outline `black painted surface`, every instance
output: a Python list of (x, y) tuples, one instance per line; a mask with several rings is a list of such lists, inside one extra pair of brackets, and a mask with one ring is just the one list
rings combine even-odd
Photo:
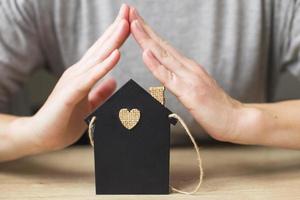
[[(94, 146), (96, 186), (96, 194), (165, 194), (169, 193), (169, 160), (170, 138), (170, 123), (176, 123), (169, 120), (168, 116), (171, 112), (157, 101), (151, 95), (132, 80), (130, 80), (99, 108), (88, 117), (87, 121), (93, 116), (97, 116), (95, 132), (94, 131), (95, 148)], [(135, 108), (139, 109), (141, 113), (140, 119), (137, 125), (131, 130), (126, 129), (121, 123), (118, 115), (121, 108), (126, 108), (130, 109)]]

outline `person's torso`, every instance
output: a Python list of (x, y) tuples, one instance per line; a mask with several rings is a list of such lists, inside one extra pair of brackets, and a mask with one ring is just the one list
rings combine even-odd
[[(259, 0), (249, 1), (240, 1), (230, 0), (224, 1), (214, 0), (210, 1), (204, 0), (195, 0), (183, 1), (179, 0), (149, 1), (128, 0), (127, 3), (136, 7), (144, 18), (161, 36), (185, 55), (201, 64), (226, 92), (233, 97), (244, 102), (263, 102), (267, 99), (270, 75), (270, 45), (272, 33), (273, 13), (273, 1), (263, 1)], [(75, 63), (97, 39), (113, 21), (117, 14), (122, 1), (100, 0), (86, 0), (68, 1), (53, 0), (49, 1), (40, 1), (37, 9), (38, 23), (42, 44), (46, 54), (50, 70), (59, 75), (68, 67)], [(155, 86), (160, 84), (148, 70), (142, 61), (142, 52), (131, 36), (121, 49), (122, 57), (120, 63), (110, 74), (116, 78), (119, 87), (131, 78), (135, 80), (144, 87)], [(167, 100), (167, 106), (173, 111), (183, 116), (194, 130), (198, 130), (198, 126), (187, 112), (173, 96), (168, 93)]]

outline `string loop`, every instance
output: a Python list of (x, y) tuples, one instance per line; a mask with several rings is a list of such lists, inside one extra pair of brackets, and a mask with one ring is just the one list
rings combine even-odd
[[(196, 193), (199, 189), (202, 183), (203, 179), (203, 175), (202, 160), (200, 155), (200, 151), (198, 146), (195, 140), (184, 121), (183, 120), (180, 116), (174, 113), (173, 113), (168, 116), (168, 117), (177, 119), (185, 130), (190, 139), (193, 144), (197, 154), (197, 158), (199, 170), (199, 181), (195, 189), (189, 192), (178, 189), (170, 185), (172, 191), (177, 192), (183, 194), (188, 194), (188, 195)], [(89, 138), (91, 146), (95, 147), (94, 146), (94, 132), (95, 126), (96, 116), (93, 116), (90, 122), (89, 121), (88, 132)]]
[(203, 174), (202, 160), (200, 155), (200, 151), (198, 146), (195, 140), (187, 126), (181, 117), (175, 113), (173, 113), (169, 115), (169, 118), (173, 118), (177, 119), (185, 130), (190, 139), (193, 144), (197, 154), (197, 158), (199, 170), (199, 181), (197, 185), (194, 189), (195, 190), (189, 191), (189, 192), (178, 189), (170, 185), (170, 186), (173, 192), (174, 191), (182, 194), (186, 194), (190, 195), (196, 193), (199, 189), (202, 183), (203, 179)]

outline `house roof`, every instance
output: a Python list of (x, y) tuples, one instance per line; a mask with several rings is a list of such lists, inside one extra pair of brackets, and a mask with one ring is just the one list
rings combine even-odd
[[(169, 114), (173, 113), (169, 109), (163, 105), (157, 100), (147, 91), (137, 83), (133, 80), (131, 79), (126, 83), (119, 89), (101, 105), (85, 119), (88, 124), (89, 122), (92, 117), (93, 116), (97, 115), (101, 115), (102, 111), (107, 110), (107, 106), (112, 106), (110, 102), (118, 102), (122, 103), (122, 98), (123, 100), (124, 96), (127, 98), (131, 98), (130, 100), (137, 102), (139, 100), (138, 97), (142, 97), (147, 100), (148, 103), (152, 103), (161, 108), (162, 112)], [(171, 124), (176, 124), (176, 120), (170, 120)], [(119, 98), (120, 98), (120, 101), (114, 101)]]

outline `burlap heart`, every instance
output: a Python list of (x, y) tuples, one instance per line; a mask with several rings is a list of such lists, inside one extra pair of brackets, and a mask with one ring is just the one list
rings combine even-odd
[(124, 127), (130, 130), (131, 129), (136, 126), (139, 121), (140, 117), (140, 112), (139, 110), (135, 108), (130, 110), (130, 111), (126, 108), (121, 108), (119, 112), (119, 118), (121, 122)]

